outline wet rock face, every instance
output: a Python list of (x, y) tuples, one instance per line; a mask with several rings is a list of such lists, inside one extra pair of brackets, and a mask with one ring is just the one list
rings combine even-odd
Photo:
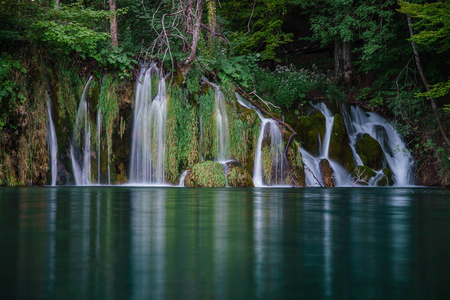
[(250, 174), (240, 163), (236, 162), (229, 162), (231, 163), (227, 163), (228, 170), (227, 172), (228, 186), (233, 187), (254, 187), (254, 184), (252, 178)]
[(353, 154), (349, 144), (349, 138), (343, 117), (337, 113), (334, 118), (333, 131), (331, 135), (330, 144), (329, 155), (331, 159), (338, 162), (350, 173), (355, 167), (353, 161)]
[(211, 161), (205, 161), (195, 165), (186, 175), (185, 182), (185, 187), (226, 187), (226, 180), (223, 167), (220, 163)]
[(368, 134), (364, 134), (362, 138), (357, 141), (356, 146), (357, 153), (359, 154), (365, 166), (367, 166), (375, 170), (379, 171), (383, 168), (383, 164), (384, 156), (382, 149), (378, 141), (373, 138)]
[(304, 166), (301, 153), (299, 149), (299, 144), (295, 141), (293, 141), (290, 146), (288, 150), (286, 155), (287, 161), (289, 165), (291, 174), (293, 178), (292, 179), (290, 175), (286, 177), (287, 183), (295, 186), (302, 187), (306, 187)]
[(327, 159), (323, 159), (320, 163), (319, 166), (321, 171), (323, 183), (324, 183), (324, 187), (335, 187), (333, 174), (334, 172), (328, 160)]
[(377, 182), (377, 186), (391, 186), (394, 184), (393, 175), (391, 170), (387, 168), (386, 168), (382, 170), (383, 174), (384, 174), (382, 178)]
[(325, 118), (322, 113), (318, 111), (314, 111), (312, 114), (307, 117), (303, 117), (298, 120), (295, 125), (294, 128), (298, 135), (299, 140), (300, 140), (304, 148), (310, 153), (315, 156), (319, 154), (319, 141), (318, 137), (320, 136), (320, 139), (323, 140), (325, 132)]

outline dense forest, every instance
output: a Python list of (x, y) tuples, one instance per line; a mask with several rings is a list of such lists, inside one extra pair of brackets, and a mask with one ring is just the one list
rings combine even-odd
[[(77, 129), (82, 121), (86, 122), (84, 137), (88, 136), (89, 182), (122, 183), (130, 181), (133, 164), (130, 148), (137, 133), (133, 129), (133, 115), (138, 97), (136, 85), (144, 83), (143, 74), (149, 69), (150, 98), (160, 94), (162, 80), (167, 87), (164, 156), (156, 159), (163, 161), (162, 182), (177, 184), (183, 171), (192, 169), (185, 182), (191, 186), (215, 186), (223, 170), (215, 165), (221, 151), (213, 140), (222, 138), (213, 113), (218, 96), (225, 98), (229, 127), (228, 157), (236, 161), (227, 165), (229, 186), (251, 186), (260, 124), (266, 121), (258, 113), (273, 121), (281, 130), (285, 174), (276, 175), (273, 148), (263, 142), (261, 150), (264, 184), (278, 182), (298, 186), (308, 186), (303, 148), (314, 155), (326, 135), (326, 117), (319, 113), (319, 104), (324, 102), (334, 119), (329, 158), (338, 162), (352, 177), (353, 183), (365, 183), (382, 171), (387, 186), (392, 180), (391, 165), (383, 163), (382, 142), (376, 142), (368, 135), (358, 137), (355, 148), (363, 164), (352, 161), (352, 150), (348, 145), (352, 139), (345, 113), (352, 107), (375, 113), (388, 120), (402, 137), (409, 155), (414, 158), (414, 184), (430, 186), (450, 186), (450, 5), (449, 1), (311, 0), (170, 0), (151, 1), (115, 0), (104, 1), (34, 0), (0, 1), (0, 185), (50, 185), (51, 176), (48, 121), (53, 116), (58, 145), (57, 184), (76, 183), (73, 172), (74, 148), (82, 135)], [(80, 98), (87, 98), (84, 119), (80, 119)], [(334, 186), (325, 177), (317, 182), (324, 186)], [(238, 105), (240, 96), (246, 104)], [(326, 173), (327, 165), (320, 168)]]

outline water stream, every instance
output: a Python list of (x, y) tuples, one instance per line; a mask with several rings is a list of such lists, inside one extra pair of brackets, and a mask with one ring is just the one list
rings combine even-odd
[(283, 149), (283, 141), (281, 132), (276, 121), (270, 118), (265, 118), (259, 110), (250, 103), (244, 99), (237, 93), (236, 94), (237, 100), (242, 106), (255, 111), (261, 120), (260, 131), (256, 148), (254, 164), (253, 181), (256, 187), (261, 187), (266, 186), (264, 179), (263, 164), (263, 142), (265, 138), (270, 137), (270, 147), (273, 169), (272, 180), (274, 185), (280, 185), (284, 183), (284, 179), (285, 163)]
[(47, 112), (48, 116), (47, 135), (47, 139), (48, 151), (50, 154), (50, 162), (52, 178), (51, 181), (51, 185), (54, 186), (56, 185), (57, 175), (57, 155), (58, 149), (56, 131), (54, 125), (52, 116), (51, 111), (51, 104), (49, 96), (47, 94)]
[(71, 159), (74, 177), (75, 177), (76, 185), (91, 185), (91, 155), (90, 144), (91, 132), (88, 113), (88, 107), (85, 96), (87, 90), (93, 78), (91, 75), (86, 84), (81, 97), (75, 124), (74, 134), (70, 148)]
[[(361, 159), (357, 153), (355, 148), (357, 140), (365, 134), (368, 134), (380, 143), (385, 158), (384, 167), (388, 167), (392, 172), (394, 181), (396, 186), (403, 186), (414, 185), (414, 178), (413, 174), (414, 166), (414, 161), (402, 138), (387, 120), (376, 114), (369, 112), (364, 112), (361, 108), (354, 106), (350, 106), (350, 113), (344, 108), (343, 115), (349, 136), (350, 142), (350, 146), (354, 154), (356, 165), (363, 165)], [(376, 176), (369, 184), (376, 185), (378, 179), (382, 177), (380, 170)]]
[[(140, 79), (136, 85), (135, 107), (134, 112), (131, 155), (130, 183), (135, 184), (163, 184), (165, 180), (164, 175), (164, 170), (166, 143), (166, 116), (167, 112), (166, 89), (165, 79), (162, 75), (161, 71), (155, 64), (151, 64), (148, 68), (142, 65)], [(157, 84), (152, 81), (152, 76), (156, 76), (158, 80), (157, 91), (155, 95), (152, 95), (152, 84)]]

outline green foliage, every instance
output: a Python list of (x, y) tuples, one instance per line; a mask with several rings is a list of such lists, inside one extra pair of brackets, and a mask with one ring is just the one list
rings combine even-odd
[(186, 187), (226, 187), (226, 179), (223, 167), (220, 163), (211, 161), (204, 161), (194, 166), (191, 171), (189, 171), (186, 177), (185, 182)]
[(10, 55), (6, 53), (2, 53), (0, 57), (0, 132), (6, 123), (8, 118), (8, 111), (13, 109), (17, 104), (24, 103), (25, 99), (24, 95), (20, 89), (18, 77), (20, 74), (26, 74), (27, 70), (21, 65), (21, 61), (15, 59)]
[(255, 79), (258, 84), (258, 94), (265, 99), (284, 109), (289, 109), (294, 106), (301, 105), (306, 103), (306, 95), (310, 92), (316, 89), (326, 94), (329, 99), (343, 101), (345, 94), (340, 91), (335, 84), (328, 80), (324, 75), (314, 71), (310, 71), (302, 69), (298, 69), (293, 66), (281, 66), (279, 64), (273, 72), (266, 69), (256, 69), (255, 74)]
[(200, 107), (200, 116), (202, 120), (203, 134), (203, 144), (202, 146), (204, 159), (208, 159), (218, 158), (217, 125), (215, 110), (215, 96), (213, 88), (209, 88), (206, 93), (199, 97)]
[(182, 170), (189, 169), (200, 160), (200, 151), (197, 112), (196, 108), (189, 105), (186, 95), (186, 91), (178, 87), (173, 87), (169, 90), (167, 108), (167, 157), (166, 172), (169, 181), (174, 183), (178, 180)]
[(438, 1), (431, 3), (411, 3), (404, 1), (399, 1), (400, 8), (399, 11), (419, 20), (414, 27), (420, 29), (420, 32), (414, 35), (412, 39), (419, 44), (435, 47), (436, 51), (439, 53), (447, 52), (450, 48), (450, 3), (447, 1)]
[(283, 26), (285, 16), (290, 6), (290, 0), (256, 0), (253, 4), (252, 1), (225, 1), (223, 4), (223, 14), (234, 31), (231, 35), (232, 42), (234, 46), (239, 54), (249, 54), (262, 48), (261, 55), (262, 60), (271, 60), (280, 61), (276, 56), (276, 51), (283, 45), (289, 42), (292, 42), (293, 34), (285, 32)]
[(110, 163), (111, 157), (112, 138), (113, 132), (117, 124), (116, 119), (117, 121), (119, 110), (117, 91), (117, 82), (113, 76), (108, 74), (103, 78), (101, 90), (99, 97), (99, 107), (96, 109), (101, 109), (102, 117), (102, 123), (106, 130), (107, 142), (108, 164)]

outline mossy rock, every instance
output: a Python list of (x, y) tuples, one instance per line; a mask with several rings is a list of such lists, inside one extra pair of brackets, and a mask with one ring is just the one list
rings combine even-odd
[(365, 134), (362, 138), (357, 141), (356, 146), (357, 153), (358, 153), (365, 166), (367, 166), (375, 170), (381, 170), (383, 166), (384, 154), (380, 145), (376, 139), (372, 138), (369, 134)]
[(376, 176), (376, 174), (370, 167), (364, 166), (357, 166), (353, 171), (351, 174), (353, 178), (354, 183), (364, 185), (368, 185), (368, 184), (370, 180), (371, 179)]
[(227, 163), (228, 170), (227, 172), (228, 186), (233, 187), (254, 187), (254, 184), (251, 176), (248, 171), (244, 168), (239, 163), (235, 162), (230, 162), (232, 163)]
[(386, 168), (382, 170), (382, 172), (384, 175), (382, 178), (378, 180), (377, 185), (378, 186), (391, 186), (394, 184), (393, 175), (392, 171), (390, 169)]
[(328, 160), (326, 159), (322, 159), (319, 164), (320, 169), (322, 177), (323, 182), (325, 187), (335, 187), (334, 180), (334, 171), (331, 166)]
[(343, 117), (339, 113), (334, 116), (333, 130), (330, 141), (329, 156), (332, 160), (339, 162), (349, 173), (355, 168), (353, 157), (353, 153), (350, 147), (349, 142), (349, 138)]
[(320, 151), (319, 146), (319, 142), (318, 137), (320, 134), (320, 139), (323, 140), (325, 132), (326, 127), (325, 122), (325, 118), (322, 113), (316, 110), (307, 117), (300, 117), (294, 126), (294, 129), (297, 133), (299, 139), (305, 149), (314, 156), (318, 155)]
[(302, 160), (302, 156), (299, 148), (300, 144), (297, 141), (293, 140), (286, 154), (287, 161), (293, 178), (296, 182), (293, 182), (291, 176), (287, 176), (286, 180), (288, 184), (300, 187), (306, 187), (305, 176), (304, 165)]
[(226, 180), (223, 167), (220, 163), (211, 161), (205, 161), (195, 165), (186, 175), (185, 182), (185, 187), (226, 187)]

